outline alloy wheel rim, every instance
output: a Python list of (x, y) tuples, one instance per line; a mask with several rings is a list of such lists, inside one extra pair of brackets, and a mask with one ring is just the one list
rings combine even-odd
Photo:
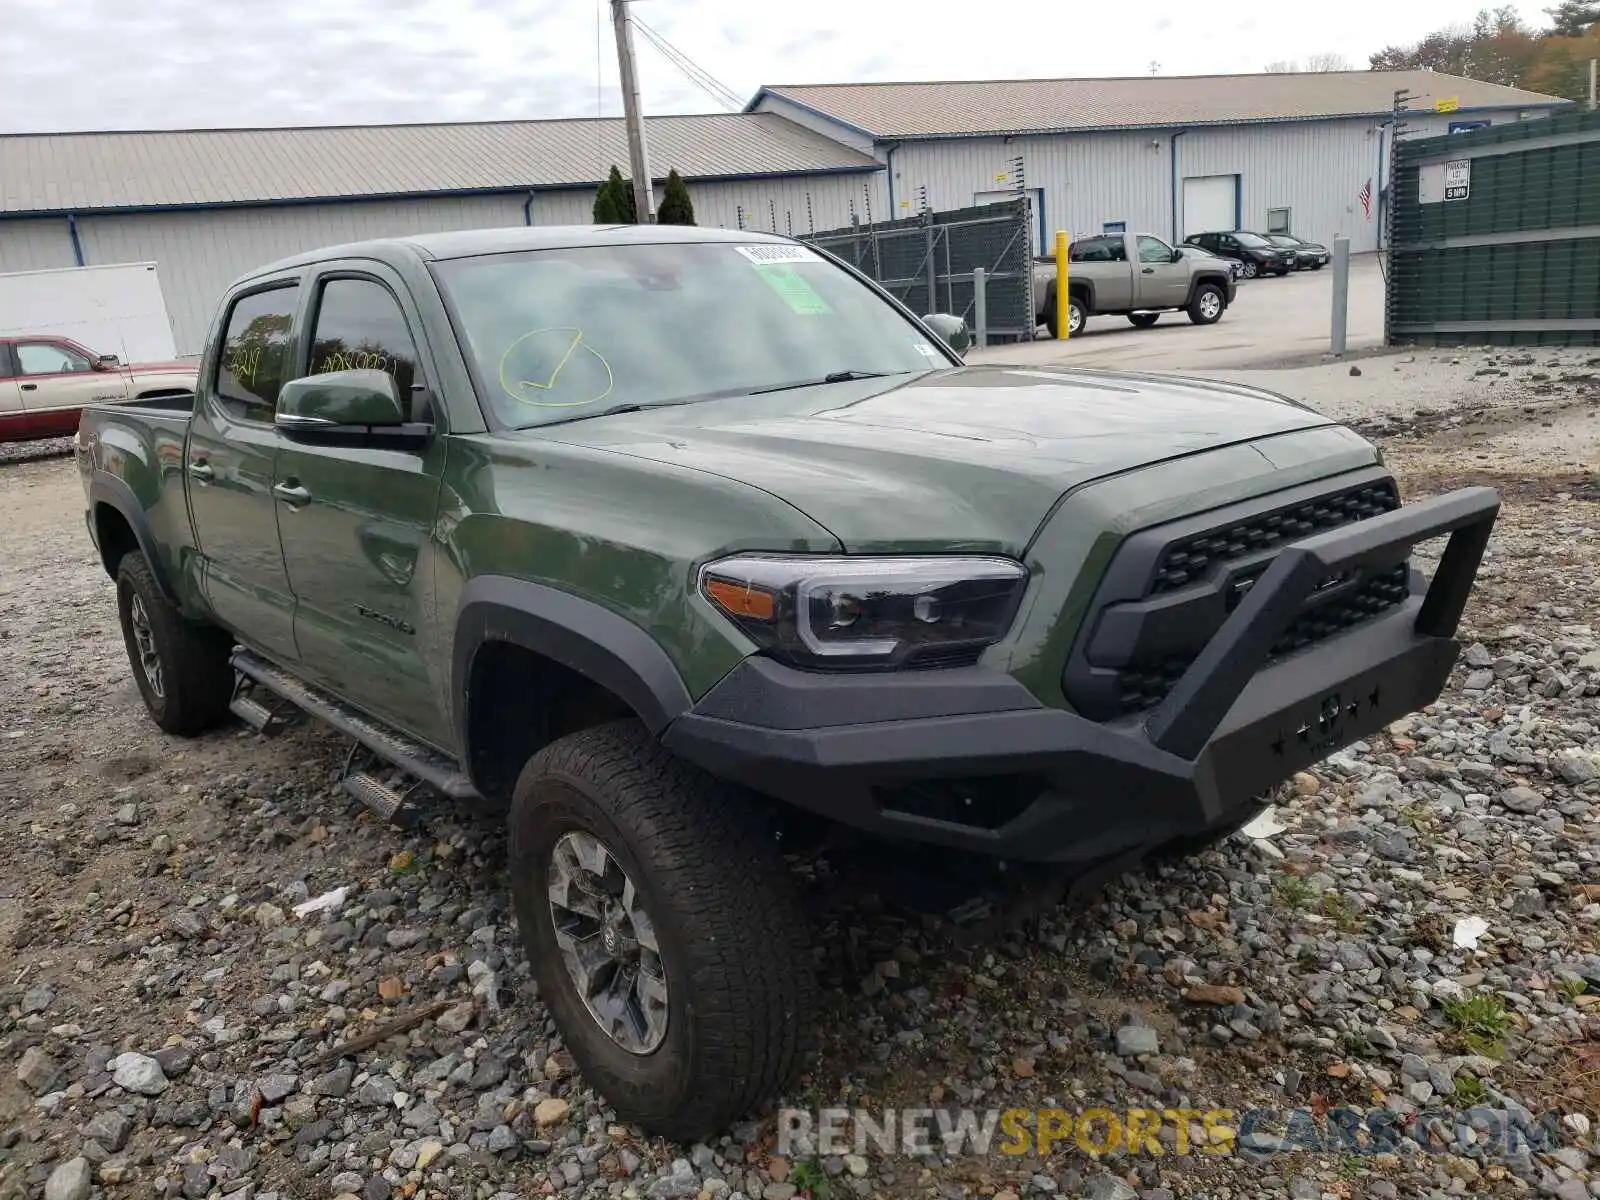
[(1208, 319), (1215, 317), (1220, 312), (1219, 299), (1214, 292), (1208, 292), (1201, 297), (1200, 308), (1202, 315)]
[(1245, 274), (1247, 278), (1253, 278), (1257, 272), (1255, 264), (1246, 262), (1245, 267)]
[(619, 1047), (635, 1055), (644, 1056), (658, 1048), (666, 1036), (669, 1012), (667, 980), (654, 925), (635, 885), (613, 853), (600, 839), (583, 830), (564, 833), (550, 850), (548, 900), (557, 945), (569, 977), (592, 1019)]
[(164, 698), (164, 679), (161, 661), (156, 649), (152, 626), (142, 598), (135, 592), (130, 598), (130, 620), (141, 671), (152, 693), (158, 698)]

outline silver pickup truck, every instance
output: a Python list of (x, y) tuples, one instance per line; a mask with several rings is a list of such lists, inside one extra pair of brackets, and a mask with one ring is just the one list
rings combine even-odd
[[(1228, 263), (1181, 251), (1155, 235), (1140, 233), (1098, 235), (1073, 242), (1069, 250), (1068, 333), (1078, 335), (1091, 315), (1103, 313), (1125, 314), (1136, 328), (1154, 325), (1163, 311), (1184, 311), (1195, 324), (1214, 324), (1235, 298), (1236, 288)], [(1034, 295), (1039, 306), (1037, 317), (1053, 337), (1058, 335), (1056, 263), (1053, 257), (1036, 257)]]

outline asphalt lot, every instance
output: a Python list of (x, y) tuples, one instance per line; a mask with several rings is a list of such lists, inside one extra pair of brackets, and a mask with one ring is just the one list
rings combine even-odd
[[(1317, 361), (1328, 353), (1330, 344), (1332, 271), (1328, 268), (1275, 278), (1239, 281), (1235, 302), (1215, 326), (1194, 326), (1183, 313), (1165, 313), (1154, 327), (1136, 330), (1123, 316), (1092, 316), (1084, 333), (1067, 341), (1044, 340), (971, 351), (967, 361), (1033, 365), (1060, 364), (1188, 371), (1298, 365)], [(1381, 347), (1383, 334), (1383, 281), (1377, 256), (1369, 253), (1352, 259), (1348, 316), (1347, 353), (1365, 352)]]

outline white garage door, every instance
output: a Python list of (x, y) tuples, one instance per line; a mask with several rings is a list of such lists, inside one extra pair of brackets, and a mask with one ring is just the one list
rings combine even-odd
[(1185, 237), (1198, 233), (1236, 230), (1238, 176), (1229, 174), (1213, 176), (1185, 178), (1183, 182), (1183, 228)]

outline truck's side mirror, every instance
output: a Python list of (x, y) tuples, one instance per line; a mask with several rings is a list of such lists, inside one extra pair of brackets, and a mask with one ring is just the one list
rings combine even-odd
[(372, 368), (323, 373), (292, 380), (282, 386), (276, 408), (275, 422), (278, 426), (296, 431), (339, 426), (378, 427), (403, 425), (405, 417), (394, 378), (386, 372)]
[(307, 440), (360, 444), (421, 445), (433, 432), (433, 426), (409, 422), (396, 380), (388, 372), (372, 369), (354, 369), (313, 375), (286, 382), (280, 390), (274, 418), (277, 429), (289, 436)]
[(972, 343), (972, 336), (964, 320), (951, 314), (937, 313), (924, 316), (922, 321), (953, 350), (963, 358)]
[(120, 364), (120, 359), (116, 354), (110, 353), (96, 355), (92, 361), (93, 369), (97, 371), (108, 371), (116, 369)]

